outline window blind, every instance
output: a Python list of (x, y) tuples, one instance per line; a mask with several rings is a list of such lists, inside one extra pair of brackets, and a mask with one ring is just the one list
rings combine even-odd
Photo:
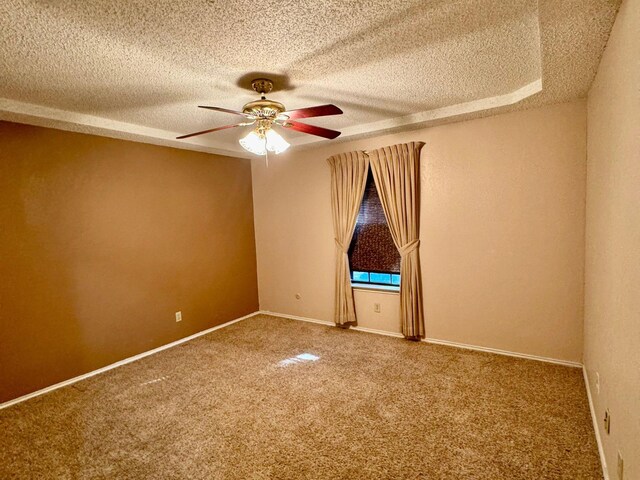
[(353, 238), (350, 246), (349, 255), (351, 271), (395, 273), (400, 273), (400, 255), (394, 244), (384, 213), (371, 171), (369, 171), (363, 199), (360, 208)]

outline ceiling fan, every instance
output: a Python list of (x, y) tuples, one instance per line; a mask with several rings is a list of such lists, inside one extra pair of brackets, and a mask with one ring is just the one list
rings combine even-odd
[(255, 125), (254, 130), (238, 141), (245, 150), (258, 155), (264, 155), (269, 151), (277, 154), (286, 150), (290, 145), (272, 127), (277, 126), (329, 139), (333, 139), (339, 136), (341, 132), (321, 127), (298, 122), (297, 119), (342, 114), (342, 110), (334, 105), (330, 104), (292, 110), (287, 111), (282, 103), (266, 99), (265, 95), (272, 91), (273, 85), (271, 80), (264, 78), (258, 78), (251, 82), (252, 88), (261, 96), (260, 100), (253, 101), (244, 105), (242, 111), (237, 111), (219, 107), (209, 106), (198, 106), (201, 108), (243, 116), (246, 120), (240, 123), (223, 126), (180, 136), (176, 139), (182, 139), (231, 128)]

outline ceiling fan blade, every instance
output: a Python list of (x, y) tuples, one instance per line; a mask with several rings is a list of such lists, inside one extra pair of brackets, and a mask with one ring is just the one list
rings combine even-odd
[(316, 126), (294, 121), (288, 120), (285, 122), (283, 122), (282, 126), (297, 131), (322, 137), (324, 138), (333, 139), (339, 136), (341, 132), (317, 126)]
[(252, 117), (252, 115), (243, 112), (227, 109), (221, 107), (207, 106), (198, 106), (198, 108), (208, 109), (211, 110), (234, 114), (243, 116), (248, 117)]
[(343, 112), (341, 109), (334, 105), (330, 104), (325, 104), (327, 105), (323, 105), (292, 110), (283, 112), (282, 114), (287, 116), (291, 119), (295, 119), (315, 117), (333, 115), (342, 114)]
[(242, 123), (238, 124), (228, 125), (224, 126), (215, 128), (197, 132), (184, 135), (176, 137), (176, 139), (183, 139), (208, 133), (215, 132), (215, 131), (227, 129), (246, 125), (248, 124)]

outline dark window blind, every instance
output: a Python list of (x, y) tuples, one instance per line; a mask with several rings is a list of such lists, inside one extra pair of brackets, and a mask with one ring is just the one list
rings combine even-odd
[(351, 271), (395, 273), (400, 273), (400, 255), (394, 244), (384, 213), (371, 171), (369, 171), (362, 203), (360, 208), (354, 235), (350, 246), (349, 255)]

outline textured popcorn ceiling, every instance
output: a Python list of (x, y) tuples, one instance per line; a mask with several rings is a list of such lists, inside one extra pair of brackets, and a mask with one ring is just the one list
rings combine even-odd
[[(236, 141), (245, 132), (234, 129), (176, 142), (175, 135), (237, 122), (239, 117), (195, 108), (199, 103), (235, 109), (258, 97), (245, 87), (251, 72), (273, 75), (278, 81), (271, 96), (290, 109), (335, 102), (346, 114), (307, 121), (343, 131), (341, 139), (421, 126), (572, 99), (587, 94), (617, 11), (619, 0), (419, 0), (336, 0), (246, 1), (201, 0), (181, 1), (103, 0), (87, 2), (72, 0), (0, 0), (0, 119), (4, 119), (221, 153), (245, 154)], [(283, 134), (294, 145), (328, 141), (286, 130)]]

